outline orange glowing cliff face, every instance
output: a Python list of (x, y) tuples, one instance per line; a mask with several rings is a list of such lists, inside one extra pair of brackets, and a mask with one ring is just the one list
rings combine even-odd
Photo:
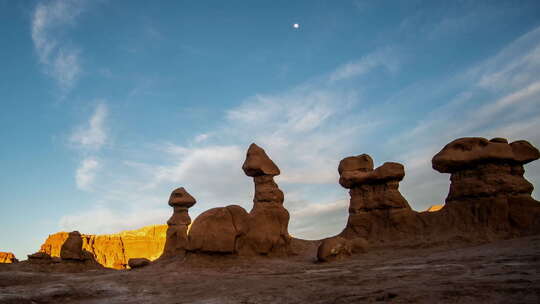
[[(155, 225), (153, 226), (148, 226), (135, 230), (121, 232), (116, 234), (102, 235), (82, 235), (83, 245), (83, 249), (93, 254), (97, 262), (105, 267), (117, 269), (125, 269), (130, 258), (146, 258), (150, 260), (155, 260), (162, 254), (165, 242), (167, 225)], [(49, 236), (43, 245), (41, 246), (40, 251), (48, 254), (53, 257), (59, 257), (62, 246), (68, 237), (68, 232), (59, 232)]]

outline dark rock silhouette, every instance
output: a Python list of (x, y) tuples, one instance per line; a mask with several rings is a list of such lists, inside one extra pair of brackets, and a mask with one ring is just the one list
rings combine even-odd
[(78, 231), (74, 231), (69, 233), (68, 237), (63, 244), (61, 248), (60, 255), (61, 259), (66, 260), (84, 260), (83, 249), (83, 243), (81, 235)]
[(152, 262), (148, 259), (144, 258), (131, 258), (130, 260), (129, 258), (128, 264), (131, 269), (144, 267), (148, 265)]
[(189, 246), (187, 234), (188, 228), (191, 223), (191, 219), (188, 213), (188, 209), (194, 205), (197, 201), (183, 188), (178, 188), (171, 193), (168, 204), (175, 209), (174, 210), (173, 214), (167, 222), (168, 227), (164, 251), (162, 256), (165, 257), (181, 255), (185, 253)]

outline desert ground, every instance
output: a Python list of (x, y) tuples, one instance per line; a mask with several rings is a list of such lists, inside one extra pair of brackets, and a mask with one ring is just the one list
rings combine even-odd
[(355, 255), (349, 259), (332, 263), (318, 263), (314, 254), (315, 242), (298, 241), (295, 245), (302, 253), (287, 259), (263, 258), (249, 258), (226, 255), (194, 255), (155, 262), (146, 267), (130, 270), (90, 269), (82, 270), (79, 265), (68, 262), (47, 265), (22, 263), (0, 265), (0, 303), (217, 303), (375, 303), (379, 302), (410, 303), (540, 303), (540, 236), (533, 236), (478, 245), (460, 245), (431, 248), (378, 248), (365, 254)]

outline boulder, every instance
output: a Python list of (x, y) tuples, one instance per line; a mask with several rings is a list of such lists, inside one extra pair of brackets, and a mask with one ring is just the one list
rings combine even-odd
[(131, 258), (130, 260), (129, 258), (128, 264), (131, 269), (143, 267), (148, 265), (152, 262), (149, 259), (145, 258)]
[(231, 205), (226, 207), (212, 208), (200, 214), (194, 221), (189, 232), (189, 242), (191, 251), (211, 252), (222, 253), (233, 253), (237, 252), (237, 238), (246, 232), (246, 222), (248, 214), (243, 208), (237, 205)]
[(328, 262), (346, 259), (352, 255), (353, 249), (352, 245), (350, 241), (342, 237), (336, 236), (337, 237), (328, 238), (323, 240), (317, 251), (317, 257), (318, 261), (323, 262)]

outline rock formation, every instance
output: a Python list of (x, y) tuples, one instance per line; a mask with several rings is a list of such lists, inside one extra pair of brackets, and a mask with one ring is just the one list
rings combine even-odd
[(3, 263), (17, 263), (18, 261), (13, 253), (9, 252), (0, 252), (0, 264)]
[(188, 239), (187, 234), (188, 228), (191, 223), (191, 219), (188, 213), (188, 209), (194, 205), (197, 201), (182, 187), (177, 189), (176, 189), (171, 193), (168, 204), (174, 208), (173, 214), (167, 222), (168, 226), (165, 247), (163, 253), (163, 257), (178, 256), (176, 255), (184, 254), (188, 246)]
[(253, 143), (248, 149), (245, 161), (242, 168), (247, 176), (253, 177), (255, 188), (255, 193), (253, 201), (254, 205), (248, 216), (246, 223), (246, 234), (239, 237), (239, 249), (241, 254), (249, 254), (253, 253), (257, 254), (288, 255), (290, 250), (290, 237), (288, 232), (289, 212), (283, 207), (284, 195), (275, 182), (274, 183), (273, 177), (280, 174), (280, 170), (268, 156), (263, 149)]
[(432, 159), (433, 168), (442, 173), (450, 173), (450, 187), (445, 206), (441, 215), (443, 218), (439, 222), (446, 222), (448, 226), (464, 231), (473, 231), (477, 233), (482, 233), (488, 238), (498, 235), (509, 236), (520, 235), (540, 232), (540, 204), (530, 196), (534, 186), (524, 178), (524, 165), (539, 158), (540, 154), (538, 150), (526, 141), (516, 141), (509, 144), (505, 138), (496, 138), (489, 140), (482, 138), (472, 137), (457, 139), (448, 144), (437, 154)]
[(132, 269), (136, 268), (140, 268), (148, 265), (152, 262), (151, 261), (145, 258), (130, 258), (128, 262), (128, 266)]
[(378, 244), (401, 241), (410, 245), (417, 242), (426, 243), (437, 243), (455, 240), (471, 242), (481, 242), (493, 239), (540, 233), (540, 203), (530, 197), (534, 186), (525, 179), (523, 165), (539, 158), (540, 152), (526, 141), (517, 141), (510, 144), (504, 138), (496, 138), (489, 140), (482, 138), (460, 138), (446, 145), (432, 160), (433, 168), (442, 173), (450, 173), (451, 184), (445, 205), (419, 213), (412, 211), (407, 202), (399, 192), (398, 187), (404, 176), (404, 167), (397, 163), (385, 163), (373, 171), (373, 160), (366, 154), (345, 158), (339, 163), (340, 185), (349, 189), (351, 198), (347, 225), (340, 236), (350, 240), (360, 237), (366, 238), (371, 243)]
[(60, 255), (61, 259), (66, 260), (84, 260), (83, 253), (83, 243), (81, 234), (77, 231), (73, 231), (68, 234), (68, 237), (62, 245), (61, 248)]
[(317, 257), (318, 261), (323, 262), (328, 262), (340, 260), (344, 259), (352, 255), (352, 246), (350, 241), (339, 236), (335, 236), (330, 238), (324, 239), (319, 247), (318, 246)]
[(214, 208), (208, 210), (199, 215), (194, 222), (189, 232), (190, 247), (192, 251), (223, 253), (237, 253), (237, 239), (246, 232), (246, 222), (249, 214), (241, 207), (236, 205), (229, 205), (231, 206)]
[[(148, 226), (137, 230), (125, 231), (117, 234), (101, 235), (81, 235), (83, 243), (83, 250), (87, 251), (93, 255), (98, 263), (108, 268), (125, 269), (130, 258), (139, 258), (143, 257), (152, 260), (157, 259), (163, 252), (165, 241), (167, 225), (158, 225), (156, 226)], [(68, 238), (69, 234), (65, 232), (60, 232), (49, 236), (40, 249), (40, 253), (46, 254), (51, 257), (60, 257), (61, 247)]]
[(359, 237), (367, 239), (371, 242), (402, 238), (416, 230), (418, 225), (415, 212), (411, 209), (408, 203), (398, 190), (399, 183), (405, 175), (403, 164), (387, 162), (374, 170), (372, 158), (366, 154), (357, 156), (347, 157), (340, 162), (338, 169), (340, 176), (339, 183), (344, 187), (350, 189), (349, 219), (346, 227), (340, 236), (350, 240)]
[(191, 251), (202, 252), (231, 253), (242, 255), (287, 255), (290, 251), (290, 238), (288, 231), (289, 212), (283, 207), (284, 195), (272, 178), (280, 173), (279, 169), (267, 155), (264, 150), (253, 143), (249, 148), (242, 168), (247, 176), (253, 177), (255, 185), (254, 205), (249, 215), (242, 207), (234, 205), (210, 209), (197, 217), (190, 229), (189, 236)]

